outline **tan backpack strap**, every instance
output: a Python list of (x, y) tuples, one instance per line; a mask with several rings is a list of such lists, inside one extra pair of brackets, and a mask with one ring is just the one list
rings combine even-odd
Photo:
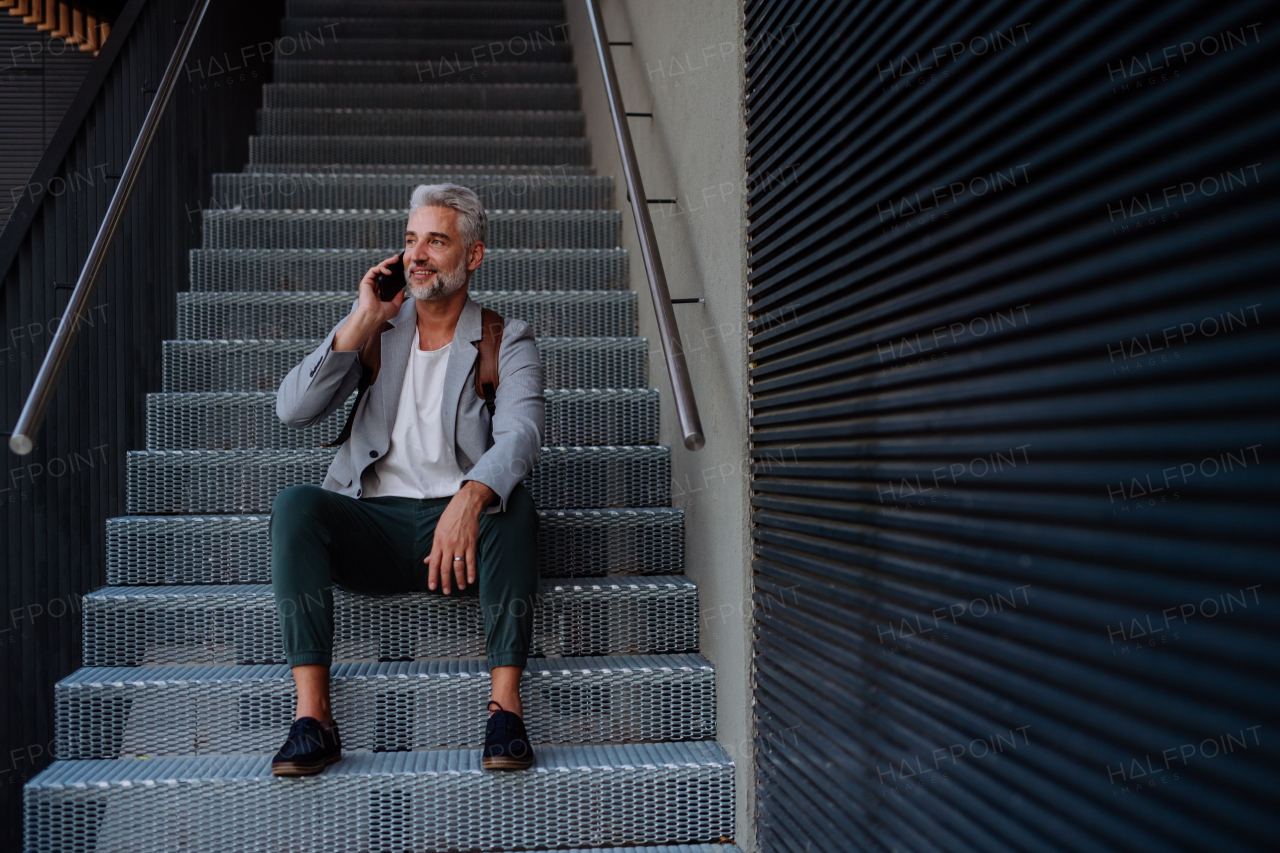
[(499, 382), (499, 355), (505, 319), (492, 309), (482, 308), (482, 336), (480, 341), (475, 344), (478, 350), (475, 387), (477, 395), (484, 399), (492, 418), (495, 408), (494, 400)]

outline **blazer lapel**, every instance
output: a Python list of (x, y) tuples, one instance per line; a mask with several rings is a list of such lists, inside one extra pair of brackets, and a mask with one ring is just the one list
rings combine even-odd
[(406, 296), (397, 315), (389, 321), (394, 327), (383, 332), (381, 338), (381, 365), (378, 378), (375, 384), (381, 386), (382, 433), (389, 436), (402, 388), (411, 347), (416, 337), (417, 323), (416, 300)]
[(450, 447), (456, 447), (456, 423), (459, 401), (464, 391), (464, 386), (479, 352), (473, 343), (481, 339), (481, 307), (468, 296), (455, 330), (446, 370), (444, 394), (442, 402), (442, 414), (447, 440)]

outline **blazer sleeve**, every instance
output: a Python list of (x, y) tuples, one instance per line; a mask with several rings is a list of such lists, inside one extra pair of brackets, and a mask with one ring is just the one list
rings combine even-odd
[(361, 373), (358, 350), (332, 352), (331, 348), (337, 330), (353, 315), (359, 303), (356, 299), (347, 315), (332, 328), (322, 343), (289, 372), (282, 381), (277, 392), (276, 411), (281, 421), (289, 427), (302, 428), (314, 425), (338, 408), (358, 386)]
[(492, 423), (493, 444), (463, 478), (483, 482), (498, 494), (498, 503), (488, 508), (487, 512), (505, 512), (511, 491), (530, 474), (540, 457), (545, 415), (544, 379), (542, 366), (531, 329), (523, 320), (507, 319), (499, 355), (499, 382), (495, 397), (495, 411)]

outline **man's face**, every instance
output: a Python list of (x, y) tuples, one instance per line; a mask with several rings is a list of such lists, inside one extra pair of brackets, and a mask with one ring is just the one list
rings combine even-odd
[(451, 208), (425, 206), (413, 212), (406, 227), (404, 260), (406, 281), (409, 295), (415, 299), (434, 300), (449, 296), (466, 286), (471, 272), (478, 267), (485, 247), (480, 242), (468, 247), (464, 244), (458, 228), (459, 212)]

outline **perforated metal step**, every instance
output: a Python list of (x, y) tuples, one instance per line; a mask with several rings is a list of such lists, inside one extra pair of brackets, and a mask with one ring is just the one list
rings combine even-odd
[(555, 847), (709, 842), (733, 835), (733, 763), (714, 741), (668, 744), (544, 747), (537, 751), (535, 767), (520, 774), (487, 773), (480, 769), (480, 750), (350, 754), (318, 776), (298, 781), (271, 777), (268, 757), (226, 757), (54, 762), (24, 789), (26, 849), (67, 853), (207, 851), (256, 850), (287, 851), (458, 850), (511, 850)]
[[(621, 848), (599, 848), (566, 850), (562, 853), (743, 853), (737, 845), (723, 843), (713, 844), (683, 844), (648, 846), (641, 846)], [(531, 851), (523, 851), (523, 853), (531, 853)]]
[[(163, 390), (168, 391), (275, 391), (290, 370), (318, 347), (323, 339), (280, 340), (163, 341)], [(536, 342), (543, 366), (545, 386), (557, 388), (623, 388), (647, 386), (648, 346), (644, 338), (584, 338), (541, 338)]]
[(316, 44), (317, 33), (304, 45), (299, 39), (274, 53), (277, 59), (303, 59), (311, 61), (340, 61), (367, 60), (372, 56), (384, 61), (419, 62), (423, 64), (445, 60), (460, 68), (479, 62), (518, 62), (568, 65), (573, 59), (571, 45), (566, 42), (546, 43), (545, 39), (539, 42), (537, 51), (530, 49), (519, 53), (502, 43), (500, 51), (491, 41), (463, 38), (456, 39), (342, 38), (335, 28), (322, 34), (339, 36), (336, 40), (327, 37), (324, 45)]
[[(316, 426), (298, 429), (285, 426), (276, 415), (274, 392), (191, 392), (147, 394), (147, 450), (314, 448), (338, 435), (354, 402), (354, 397)], [(546, 390), (547, 405), (544, 440), (549, 446), (643, 445), (657, 442), (659, 402), (657, 389), (627, 389)]]
[[(293, 720), (295, 686), (287, 664), (251, 666), (86, 667), (59, 681), (55, 689), (56, 755), (65, 759), (274, 754)], [(713, 666), (700, 655), (682, 655), (533, 659), (524, 673), (521, 688), (526, 726), (533, 744), (562, 744), (701, 740), (715, 735), (715, 680)], [(340, 726), (344, 751), (388, 751), (482, 747), (491, 677), (483, 661), (463, 661), (337, 664), (330, 669), (333, 713)]]
[(553, 166), (541, 166), (534, 164), (513, 164), (509, 165), (487, 164), (259, 164), (247, 163), (241, 171), (246, 174), (264, 174), (268, 173), (291, 174), (355, 173), (364, 174), (443, 174), (509, 176), (526, 175), (557, 176), (595, 176), (594, 166), (558, 164)]
[(369, 109), (273, 109), (257, 111), (258, 134), (265, 136), (297, 136), (314, 135), (337, 136), (519, 137), (581, 137), (584, 131), (584, 118), (581, 112), (470, 110)]
[[(106, 580), (111, 585), (259, 584), (271, 582), (269, 514), (238, 515), (122, 516), (106, 520)], [(542, 577), (590, 577), (617, 572), (642, 575), (674, 573), (683, 571), (684, 512), (673, 507), (648, 508), (539, 510), (539, 572)]]
[[(251, 249), (191, 250), (190, 261), (192, 291), (215, 292), (240, 291), (354, 291), (369, 268), (396, 253), (399, 249), (382, 248), (378, 249), (293, 249), (271, 250)], [(480, 267), (474, 272), (469, 288), (482, 291), (627, 290), (629, 281), (627, 252), (621, 249), (487, 249)]]
[(577, 80), (575, 67), (567, 62), (487, 62), (488, 51), (481, 51), (479, 63), (472, 54), (473, 47), (453, 51), (446, 56), (440, 53), (421, 54), (415, 61), (357, 60), (314, 60), (302, 59), (278, 61), (273, 66), (274, 81), (278, 83), (391, 84), (512, 84), (573, 84)]
[[(217, 293), (178, 292), (177, 338), (186, 340), (301, 338), (322, 337), (349, 313), (357, 301), (354, 290), (332, 292), (274, 293), (231, 292)], [(468, 290), (477, 303), (495, 310), (505, 318), (522, 320), (530, 324), (536, 337), (610, 337), (635, 336), (637, 327), (636, 294), (631, 291), (564, 291), (529, 293), (506, 291)]]
[(475, 47), (496, 40), (506, 43), (507, 52), (515, 56), (552, 46), (567, 39), (567, 26), (562, 19), (517, 19), (504, 16), (497, 18), (439, 18), (429, 14), (422, 17), (408, 17), (404, 14), (392, 18), (366, 17), (351, 17), (351, 12), (363, 13), (359, 4), (353, 4), (346, 9), (347, 16), (304, 17), (292, 15), (281, 20), (281, 37), (312, 38), (307, 43), (313, 51), (322, 51), (324, 46), (318, 43), (321, 36), (330, 32), (339, 38), (360, 39), (381, 39), (393, 34), (398, 39), (473, 39)]
[(511, 19), (548, 19), (563, 20), (565, 10), (560, 0), (469, 0), (465, 2), (458, 0), (363, 0), (358, 4), (353, 4), (348, 0), (288, 0), (284, 13), (290, 17), (317, 17), (330, 18), (347, 14), (357, 9), (362, 17), (372, 18), (427, 17), (446, 19), (502, 18)]
[[(285, 662), (275, 601), (270, 585), (108, 587), (83, 596), (83, 661), (85, 666), (128, 666), (182, 664), (260, 664)], [(531, 653), (532, 657), (625, 654), (668, 654), (698, 651), (698, 596), (696, 586), (682, 575), (542, 581), (536, 604)], [(374, 597), (334, 589), (334, 661), (392, 661), (484, 656), (483, 621), (474, 585), (462, 593), (418, 592)]]
[(236, 173), (215, 175), (210, 209), (351, 209), (408, 209), (412, 191), (420, 184), (456, 183), (474, 190), (488, 209), (563, 210), (584, 210), (607, 209), (612, 203), (614, 183), (611, 177), (560, 175), (368, 175)]
[[(295, 484), (321, 484), (337, 450), (326, 448), (306, 450), (207, 450), (129, 451), (126, 458), (128, 514), (258, 513), (270, 512), (273, 499), (281, 490)], [(535, 472), (524, 482), (539, 508), (645, 507), (670, 505), (670, 455), (667, 446), (634, 447), (544, 447)]]
[[(566, 850), (561, 853), (742, 853), (742, 849), (733, 844), (721, 843), (714, 844), (683, 844), (648, 846), (630, 846), (623, 848), (599, 848)], [(523, 853), (531, 853), (530, 850)]]
[[(403, 245), (407, 211), (325, 210), (205, 210), (202, 216), (204, 244), (207, 249), (230, 248), (259, 249), (290, 248), (352, 248), (379, 249)], [(620, 212), (615, 210), (553, 211), (488, 211), (489, 244), (501, 248), (617, 248), (620, 240)]]
[(400, 163), (405, 162), (486, 162), (518, 164), (588, 164), (590, 160), (588, 139), (575, 137), (468, 136), (456, 135), (424, 136), (368, 135), (296, 135), (292, 136), (250, 136), (250, 162)]
[[(472, 109), (572, 111), (580, 109), (580, 94), (577, 85), (524, 83), (518, 84), (453, 84), (442, 81), (417, 84), (314, 84), (272, 83), (263, 86), (263, 108), (323, 108), (402, 109), (408, 106), (419, 109)], [(352, 58), (366, 58), (370, 55), (379, 55), (388, 59), (397, 58), (395, 42), (376, 42), (370, 47), (378, 53), (357, 54)], [(443, 54), (431, 52), (407, 42), (404, 51), (408, 59), (436, 58)], [(468, 52), (475, 44), (467, 43), (453, 46)], [(332, 46), (349, 48), (355, 41)], [(342, 58), (326, 51), (324, 58)]]

